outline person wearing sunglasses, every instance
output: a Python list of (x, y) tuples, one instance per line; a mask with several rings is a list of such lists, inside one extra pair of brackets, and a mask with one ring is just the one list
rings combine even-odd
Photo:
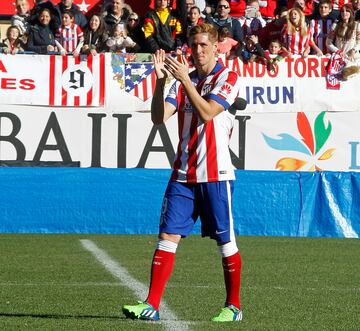
[(217, 5), (215, 15), (213, 16), (208, 15), (206, 18), (206, 21), (211, 24), (218, 29), (225, 28), (229, 30), (231, 38), (237, 41), (242, 45), (244, 40), (243, 33), (241, 26), (239, 21), (230, 15), (230, 6), (228, 1), (224, 0), (220, 0)]
[(130, 52), (141, 52), (145, 53), (148, 52), (146, 45), (144, 33), (142, 29), (143, 24), (142, 23), (137, 13), (133, 12), (129, 15), (129, 16), (126, 22), (126, 26), (128, 34), (129, 37), (136, 43), (136, 47), (131, 49), (126, 49)]

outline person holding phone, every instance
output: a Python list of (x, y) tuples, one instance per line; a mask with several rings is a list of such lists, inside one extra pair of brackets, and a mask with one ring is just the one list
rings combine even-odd
[(239, 21), (242, 27), (244, 37), (254, 35), (258, 35), (259, 31), (264, 27), (266, 26), (266, 22), (262, 17), (260, 12), (259, 1), (257, 0), (249, 0), (246, 7), (244, 16), (240, 17)]

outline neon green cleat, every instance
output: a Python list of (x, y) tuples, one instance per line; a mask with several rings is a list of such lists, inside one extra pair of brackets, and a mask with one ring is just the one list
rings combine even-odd
[(127, 318), (136, 319), (148, 320), (152, 321), (156, 321), (160, 319), (159, 315), (159, 311), (157, 310), (151, 305), (145, 302), (139, 301), (138, 300), (138, 304), (134, 305), (125, 305), (121, 308), (124, 314)]
[(243, 314), (241, 309), (239, 309), (232, 305), (230, 305), (223, 308), (222, 309), (219, 315), (216, 316), (211, 319), (211, 321), (218, 322), (224, 322), (241, 321), (243, 318)]

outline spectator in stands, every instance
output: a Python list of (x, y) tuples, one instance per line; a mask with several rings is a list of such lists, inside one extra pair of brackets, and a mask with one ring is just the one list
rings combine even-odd
[(267, 22), (268, 22), (272, 21), (275, 17), (275, 10), (278, 6), (278, 1), (276, 0), (259, 0), (259, 4), (260, 10), (259, 8), (262, 18)]
[(64, 11), (68, 11), (70, 10), (73, 12), (74, 16), (74, 24), (78, 25), (82, 30), (87, 24), (87, 19), (83, 13), (79, 8), (78, 6), (73, 3), (73, 0), (61, 0), (61, 1), (57, 6), (57, 8), (61, 14), (62, 16), (64, 12)]
[(9, 26), (6, 33), (7, 38), (3, 40), (3, 41), (0, 45), (0, 49), (3, 53), (7, 54), (11, 54), (13, 55), (19, 52), (23, 52), (24, 50), (24, 44), (21, 38), (20, 37), (20, 29), (16, 26)]
[[(187, 17), (184, 30), (186, 32), (183, 34), (187, 35), (191, 28), (197, 25), (202, 23), (203, 21), (202, 17), (199, 15), (201, 15), (199, 7), (195, 6), (193, 6), (189, 11)], [(184, 55), (190, 60), (191, 53), (191, 49), (187, 43), (187, 39), (184, 35), (184, 41), (181, 48), (182, 54)]]
[(27, 43), (26, 50), (41, 54), (48, 54), (46, 53), (57, 51), (54, 35), (49, 25), (51, 21), (51, 11), (47, 8), (40, 9), (38, 23), (31, 27)]
[(35, 5), (32, 9), (30, 13), (30, 17), (29, 21), (31, 25), (35, 25), (39, 23), (39, 19), (40, 13), (44, 9), (48, 9), (50, 16), (51, 20), (50, 21), (50, 29), (54, 35), (61, 25), (61, 14), (56, 6), (49, 0), (34, 0)]
[(75, 57), (79, 56), (84, 41), (84, 37), (82, 29), (78, 25), (74, 23), (74, 13), (70, 10), (65, 10), (62, 15), (62, 25), (56, 35), (56, 39), (59, 43), (58, 47), (59, 52), (63, 55), (71, 54)]
[(352, 0), (352, 5), (354, 12), (355, 17), (355, 21), (360, 21), (360, 0)]
[(12, 26), (16, 26), (18, 27), (20, 32), (20, 36), (24, 36), (23, 40), (26, 42), (27, 35), (29, 34), (30, 26), (29, 20), (30, 18), (30, 6), (28, 0), (17, 0), (16, 3), (16, 7), (17, 13), (11, 17), (11, 24)]
[(218, 29), (226, 27), (230, 31), (231, 37), (237, 41), (241, 44), (243, 44), (244, 38), (242, 29), (239, 21), (236, 19), (230, 16), (230, 6), (228, 1), (224, 0), (220, 0), (217, 5), (216, 12), (214, 17), (207, 15), (206, 20)]
[(189, 13), (190, 9), (195, 6), (195, 0), (182, 0), (185, 1), (186, 7), (187, 12)]
[(121, 23), (126, 23), (128, 17), (132, 11), (130, 6), (126, 5), (125, 6), (124, 0), (112, 0), (112, 2), (109, 10), (104, 17), (104, 20), (108, 28), (108, 30), (111, 34), (116, 24)]
[(295, 8), (300, 8), (303, 12), (305, 16), (307, 19), (311, 19), (311, 15), (313, 14), (314, 8), (314, 0), (288, 0), (288, 9)]
[(332, 11), (331, 16), (334, 20), (334, 22), (340, 19), (340, 10), (344, 4), (347, 4), (351, 3), (351, 0), (331, 0), (332, 4)]
[(84, 33), (84, 45), (82, 48), (82, 53), (95, 56), (99, 53), (107, 51), (106, 42), (108, 38), (107, 28), (104, 20), (101, 15), (97, 14), (93, 14), (90, 18), (87, 26)]
[(354, 12), (350, 4), (346, 4), (341, 8), (340, 13), (340, 18), (338, 22), (333, 24), (329, 33), (326, 41), (327, 48), (331, 54), (332, 53), (340, 51), (346, 63), (352, 62), (356, 63), (359, 59), (360, 55), (359, 53), (360, 47), (360, 24), (356, 22), (354, 16)]
[(128, 35), (136, 44), (136, 46), (132, 48), (128, 48), (129, 53), (130, 52), (141, 52), (145, 53), (149, 51), (147, 50), (146, 46), (145, 37), (142, 27), (143, 27), (143, 25), (137, 13), (133, 12), (129, 15), (129, 16), (126, 23), (126, 27)]
[(282, 42), (291, 55), (299, 55), (305, 57), (309, 55), (311, 48), (312, 48), (317, 56), (322, 56), (323, 54), (319, 48), (316, 45), (313, 40), (312, 34), (310, 29), (307, 25), (305, 21), (305, 16), (302, 10), (298, 8), (292, 8), (288, 11), (287, 22), (282, 31)]
[(319, 7), (319, 14), (310, 21), (310, 27), (313, 38), (315, 43), (324, 54), (328, 53), (326, 45), (326, 41), (327, 35), (330, 30), (333, 23), (333, 18), (331, 17), (332, 5), (330, 0), (320, 0)]
[(203, 23), (203, 20), (201, 16), (200, 8), (196, 6), (194, 6), (189, 10), (188, 17), (186, 26), (187, 28), (187, 33), (193, 26)]
[(281, 32), (285, 23), (286, 23), (287, 19), (287, 7), (283, 6), (276, 8), (276, 9), (274, 13), (275, 15), (275, 20), (272, 21), (267, 23), (266, 26), (261, 29), (258, 34), (259, 36), (259, 41), (262, 46), (264, 49), (268, 49), (271, 40), (276, 39), (281, 40)]
[(241, 57), (244, 62), (251, 62), (263, 60), (267, 60), (269, 59), (266, 55), (264, 50), (260, 44), (256, 35), (249, 35), (251, 36), (246, 36), (245, 43), (245, 45), (241, 51)]
[(200, 15), (205, 9), (206, 5), (206, 1), (204, 0), (178, 0), (178, 6), (181, 1), (185, 1), (185, 4), (187, 13), (189, 13), (191, 8), (194, 7), (198, 7), (200, 11)]
[(248, 3), (247, 7), (246, 7), (244, 16), (240, 17), (239, 21), (242, 27), (244, 37), (253, 35), (257, 35), (260, 31), (266, 25), (266, 21), (261, 17), (261, 14), (259, 10), (259, 1), (257, 0), (249, 0)]
[(265, 56), (267, 59), (267, 65), (269, 70), (274, 71), (280, 61), (289, 56), (289, 52), (287, 51), (285, 47), (283, 47), (279, 39), (274, 39), (270, 41), (269, 45), (268, 50), (265, 51)]
[(155, 5), (155, 9), (150, 11), (146, 14), (144, 26), (144, 31), (147, 45), (149, 50), (153, 53), (157, 50), (162, 49), (166, 52), (170, 52), (175, 51), (179, 54), (181, 54), (182, 38), (182, 26), (180, 20), (176, 17), (174, 12), (171, 7), (168, 7), (168, 0), (156, 0)]
[(217, 50), (218, 54), (225, 54), (226, 58), (231, 59), (235, 58), (241, 54), (242, 45), (237, 41), (232, 38), (231, 38), (229, 30), (225, 27), (218, 30), (218, 41)]
[(126, 52), (126, 48), (132, 48), (136, 47), (136, 43), (129, 37), (127, 36), (127, 32), (125, 26), (125, 24), (121, 23), (115, 25), (114, 29), (113, 29), (111, 37), (107, 40), (106, 44), (111, 52), (117, 52), (124, 53)]

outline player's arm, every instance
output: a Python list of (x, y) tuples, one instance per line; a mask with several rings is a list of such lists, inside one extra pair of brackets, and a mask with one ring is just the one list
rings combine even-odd
[(168, 77), (168, 73), (164, 66), (165, 52), (162, 50), (157, 50), (153, 55), (154, 64), (156, 75), (156, 83), (151, 105), (151, 119), (154, 124), (161, 124), (168, 120), (175, 112), (176, 108), (173, 104), (164, 101), (164, 91), (166, 79)]
[(197, 114), (201, 119), (205, 123), (209, 121), (225, 109), (223, 106), (214, 100), (207, 100), (202, 97), (198, 92), (192, 82), (189, 76), (188, 71), (188, 67), (185, 59), (180, 62), (168, 56), (165, 61), (167, 70), (178, 80), (182, 83), (183, 87), (188, 98), (193, 108)]

